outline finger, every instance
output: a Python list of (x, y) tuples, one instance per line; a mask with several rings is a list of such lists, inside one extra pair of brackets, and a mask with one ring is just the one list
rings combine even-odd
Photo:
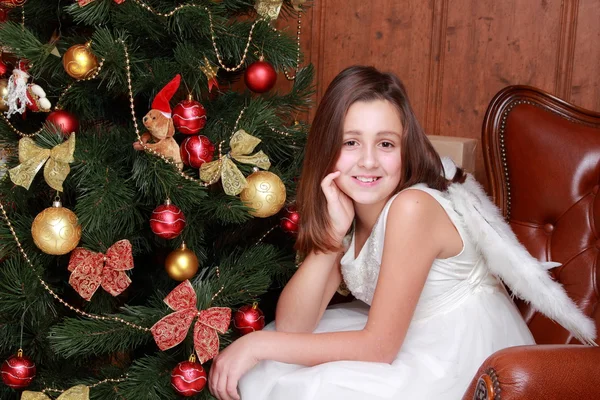
[(240, 400), (237, 389), (237, 386), (238, 380), (235, 376), (231, 375), (227, 378), (226, 389), (228, 395), (231, 399), (236, 400)]
[(323, 192), (329, 201), (335, 199), (331, 196), (335, 196), (339, 190), (334, 180), (341, 175), (341, 172), (337, 171), (336, 172), (329, 174), (325, 177), (321, 183), (321, 187)]
[(220, 373), (219, 375), (217, 368), (215, 364), (216, 358), (214, 359), (209, 372), (209, 389), (212, 394), (216, 397), (217, 395), (217, 386), (219, 378)]
[(224, 373), (219, 375), (219, 379), (218, 381), (216, 390), (219, 400), (230, 400), (230, 398), (227, 393), (227, 373)]
[(332, 183), (334, 179), (338, 178), (341, 174), (341, 172), (339, 171), (335, 171), (331, 173), (325, 176), (325, 177), (322, 181), (322, 187), (324, 187), (328, 186)]

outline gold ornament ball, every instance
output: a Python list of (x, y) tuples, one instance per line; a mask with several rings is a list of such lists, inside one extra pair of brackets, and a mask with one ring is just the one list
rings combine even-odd
[(248, 212), (255, 217), (266, 218), (276, 214), (281, 210), (284, 205), (286, 198), (286, 190), (285, 186), (281, 180), (276, 174), (266, 171), (257, 171), (247, 177), (248, 186), (240, 193), (240, 198), (246, 205), (252, 209)]
[(52, 207), (47, 208), (37, 215), (33, 222), (31, 230), (34, 242), (37, 247), (45, 253), (52, 255), (63, 255), (68, 253), (77, 246), (81, 237), (81, 229), (76, 214), (67, 208), (63, 208), (59, 201), (55, 201)]
[(171, 252), (167, 257), (165, 263), (165, 269), (169, 277), (177, 281), (183, 281), (191, 278), (198, 272), (199, 263), (195, 253), (186, 247), (184, 242), (181, 247)]
[(3, 99), (8, 93), (8, 80), (6, 79), (0, 79), (0, 111), (7, 111), (9, 108), (5, 101)]
[(79, 80), (88, 78), (95, 73), (98, 66), (98, 62), (96, 56), (91, 52), (89, 43), (87, 44), (80, 44), (70, 47), (65, 53), (63, 57), (63, 66), (66, 72), (72, 77)]

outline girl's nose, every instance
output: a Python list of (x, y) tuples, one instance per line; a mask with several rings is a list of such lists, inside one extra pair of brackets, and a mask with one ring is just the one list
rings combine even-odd
[(378, 164), (377, 157), (375, 149), (370, 149), (372, 148), (365, 147), (362, 152), (358, 164), (360, 167), (367, 168), (373, 168), (377, 166)]

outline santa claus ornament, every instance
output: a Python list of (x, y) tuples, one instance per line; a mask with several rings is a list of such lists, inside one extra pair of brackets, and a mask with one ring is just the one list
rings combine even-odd
[(22, 114), (28, 109), (34, 112), (48, 112), (51, 108), (51, 103), (46, 97), (46, 93), (39, 85), (28, 83), (29, 77), (27, 62), (20, 61), (17, 66), (13, 71), (8, 84), (8, 92), (4, 100), (9, 109), (6, 113), (7, 117), (17, 113)]

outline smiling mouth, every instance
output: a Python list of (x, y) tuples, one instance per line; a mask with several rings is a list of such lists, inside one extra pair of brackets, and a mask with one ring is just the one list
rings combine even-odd
[(371, 183), (376, 181), (380, 179), (380, 177), (366, 177), (354, 176), (354, 179), (364, 183)]

